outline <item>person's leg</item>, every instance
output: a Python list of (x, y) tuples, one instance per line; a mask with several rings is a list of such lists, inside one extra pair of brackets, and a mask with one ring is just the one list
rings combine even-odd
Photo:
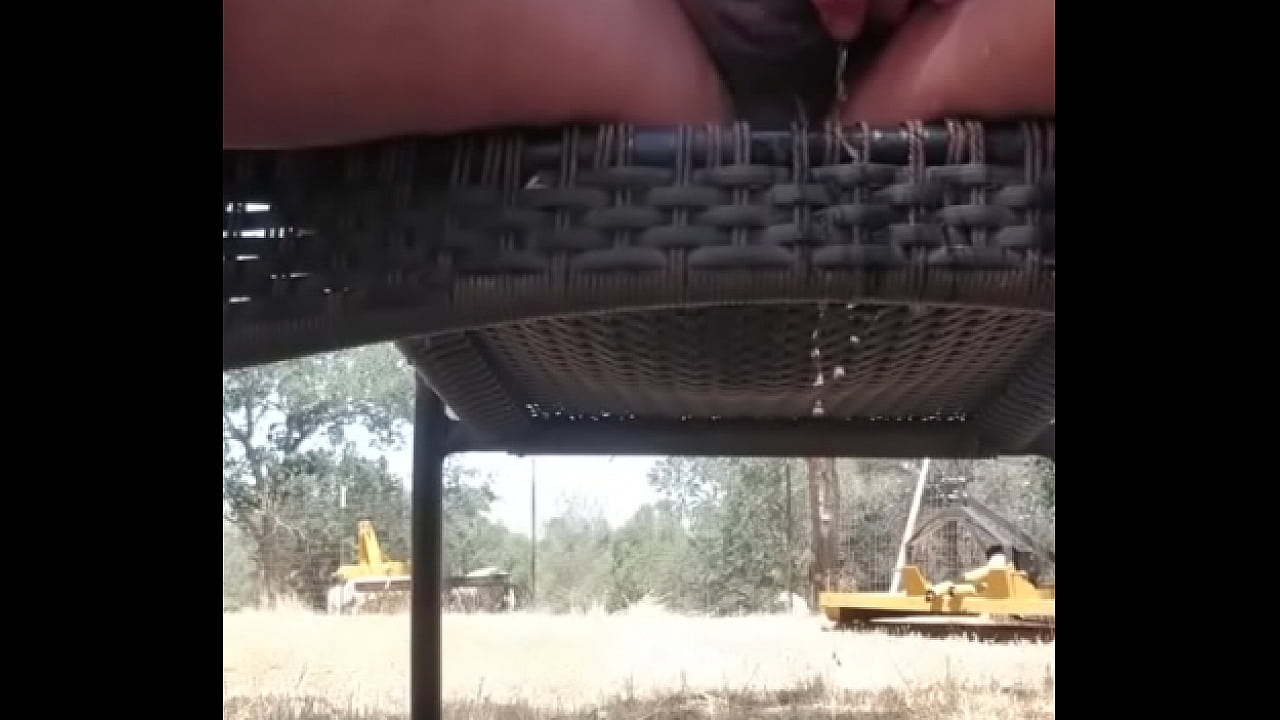
[(283, 147), (341, 143), (413, 133), (444, 133), (510, 124), (554, 124), (572, 121), (625, 121), (639, 123), (705, 122), (724, 119), (725, 107), (718, 75), (673, 0), (224, 0), (224, 147)]
[(917, 6), (898, 29), (886, 49), (873, 61), (866, 74), (850, 89), (849, 101), (842, 113), (843, 120), (886, 124), (911, 119), (934, 120), (953, 115), (997, 119), (1025, 116), (1053, 116), (1056, 110), (1055, 53), (1055, 0), (954, 0), (944, 3), (936, 1)]
[[(460, 2), (453, 0), (224, 0), (224, 147), (290, 147), (351, 142), (404, 134), (443, 133), (499, 126), (572, 122), (695, 123), (728, 119), (721, 80), (675, 0), (516, 0)], [(1055, 0), (921, 0), (851, 91), (842, 119), (880, 124), (957, 115), (994, 118), (1055, 113)], [(902, 2), (875, 0), (865, 7), (866, 18), (891, 24), (901, 20)]]

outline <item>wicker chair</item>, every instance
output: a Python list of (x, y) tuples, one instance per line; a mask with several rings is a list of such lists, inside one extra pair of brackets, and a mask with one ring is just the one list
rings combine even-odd
[[(677, 128), (581, 127), (391, 141), (324, 150), (224, 153), (224, 369), (394, 339), (419, 372), (414, 487), (438, 485), (441, 460), (450, 452), (488, 449), (524, 453), (989, 457), (1004, 454), (1055, 454), (1055, 125), (1052, 120), (991, 124), (962, 121), (882, 127), (754, 129), (746, 125)], [(438, 592), (414, 596), (414, 709), (418, 718), (440, 703)], [(439, 577), (440, 497), (415, 492), (415, 576)]]

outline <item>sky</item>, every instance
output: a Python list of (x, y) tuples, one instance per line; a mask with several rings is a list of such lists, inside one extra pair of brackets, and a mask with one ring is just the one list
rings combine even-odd
[[(492, 489), (498, 497), (492, 507), (490, 518), (513, 531), (528, 534), (531, 520), (530, 478), (536, 472), (537, 511), (539, 524), (559, 514), (573, 501), (585, 509), (596, 509), (615, 528), (626, 522), (640, 506), (658, 499), (645, 478), (658, 456), (556, 456), (520, 457), (504, 453), (462, 453), (454, 456), (455, 460), (492, 478)], [(407, 447), (386, 454), (391, 470), (411, 486), (412, 468), (412, 450)]]

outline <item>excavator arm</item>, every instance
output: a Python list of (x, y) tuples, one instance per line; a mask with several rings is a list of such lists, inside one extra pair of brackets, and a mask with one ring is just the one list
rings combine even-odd
[(399, 561), (392, 561), (382, 551), (372, 521), (360, 520), (357, 524), (356, 536), (357, 542), (357, 562), (352, 565), (343, 565), (333, 572), (334, 579), (344, 581), (359, 578), (390, 576), (394, 577), (403, 576), (407, 578), (410, 572), (407, 563)]
[(357, 526), (358, 561), (360, 565), (378, 566), (383, 563), (383, 555), (372, 522), (367, 520), (360, 520)]

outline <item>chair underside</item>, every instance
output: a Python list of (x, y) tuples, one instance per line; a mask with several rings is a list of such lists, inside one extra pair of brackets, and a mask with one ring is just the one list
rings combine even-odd
[(973, 457), (1031, 453), (1053, 455), (1055, 324), (1055, 190), (1052, 122), (979, 125), (957, 122), (889, 128), (754, 130), (744, 125), (645, 129), (625, 126), (503, 133), (303, 151), (224, 152), (224, 369), (394, 340), (458, 418), (448, 449), (522, 452)]

